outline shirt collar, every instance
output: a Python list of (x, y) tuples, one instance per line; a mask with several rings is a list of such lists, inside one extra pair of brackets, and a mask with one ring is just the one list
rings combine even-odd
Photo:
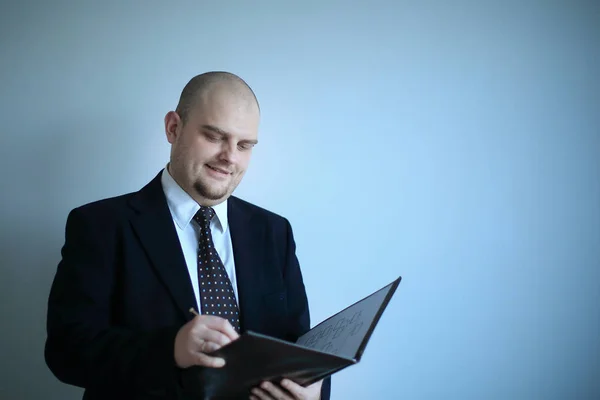
[[(180, 229), (184, 230), (189, 224), (200, 207), (196, 201), (185, 191), (179, 185), (173, 178), (168, 171), (168, 165), (163, 170), (161, 177), (161, 182), (168, 205), (175, 222)], [(222, 233), (228, 225), (227, 204), (227, 200), (213, 206), (216, 216), (213, 220)]]

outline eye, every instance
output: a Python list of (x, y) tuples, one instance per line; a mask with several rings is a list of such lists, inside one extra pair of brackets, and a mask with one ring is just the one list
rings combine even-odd
[(219, 139), (220, 138), (216, 136), (208, 133), (205, 133), (204, 135), (208, 141), (213, 142), (217, 142)]
[(254, 146), (254, 144), (248, 143), (240, 143), (242, 144), (238, 144), (238, 149), (241, 151), (246, 151), (251, 150)]

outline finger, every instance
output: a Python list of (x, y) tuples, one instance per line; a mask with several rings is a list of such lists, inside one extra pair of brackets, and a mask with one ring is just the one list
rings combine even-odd
[(204, 342), (211, 342), (217, 344), (221, 347), (231, 342), (231, 339), (222, 333), (218, 331), (212, 329), (206, 326), (202, 326), (192, 333), (196, 341), (196, 345), (199, 346)]
[(250, 395), (250, 400), (260, 400), (259, 398), (253, 395)]
[(221, 347), (221, 346), (215, 343), (207, 341), (201, 339), (195, 342), (196, 349), (194, 350), (203, 353), (210, 353), (216, 350)]
[(286, 392), (279, 386), (267, 381), (264, 381), (260, 386), (260, 388), (268, 392), (270, 396), (278, 400), (293, 400), (289, 393)]
[(216, 330), (226, 335), (229, 339), (234, 340), (238, 338), (239, 334), (235, 330), (227, 319), (216, 316), (207, 315), (204, 317), (207, 317), (205, 323), (210, 329)]
[(213, 352), (217, 350), (222, 346), (218, 344), (212, 342), (204, 341), (204, 342), (200, 347), (200, 352), (204, 353), (208, 353), (206, 354)]
[(195, 365), (208, 367), (215, 368), (221, 368), (225, 365), (225, 361), (223, 358), (215, 357), (211, 357), (205, 354), (201, 353), (194, 353), (194, 361)]
[(289, 391), (295, 398), (303, 398), (305, 393), (306, 389), (300, 385), (288, 379), (283, 379), (281, 382), (281, 386), (285, 389)]
[(256, 387), (252, 389), (252, 394), (261, 400), (273, 400), (273, 397), (272, 397), (265, 391), (258, 387)]

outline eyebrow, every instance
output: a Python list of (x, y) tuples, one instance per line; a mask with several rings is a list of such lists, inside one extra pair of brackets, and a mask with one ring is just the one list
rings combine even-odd
[[(213, 132), (223, 136), (229, 136), (231, 135), (227, 132), (215, 126), (206, 124), (201, 126), (203, 127), (202, 128)], [(254, 145), (258, 143), (258, 141), (256, 140), (241, 140), (241, 142), (245, 143), (254, 144)]]

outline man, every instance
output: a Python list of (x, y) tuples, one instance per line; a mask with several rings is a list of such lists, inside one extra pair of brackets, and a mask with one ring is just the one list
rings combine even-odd
[[(72, 210), (67, 219), (65, 244), (49, 297), (45, 357), (50, 370), (63, 382), (85, 388), (84, 399), (190, 399), (180, 384), (181, 371), (189, 367), (222, 368), (225, 361), (208, 354), (237, 338), (240, 331), (253, 330), (292, 341), (310, 328), (309, 309), (290, 224), (286, 219), (231, 195), (245, 174), (257, 137), (260, 110), (254, 93), (241, 78), (226, 72), (211, 72), (194, 77), (183, 90), (177, 109), (165, 115), (165, 131), (171, 147), (170, 163), (153, 180), (138, 192), (99, 201)], [(265, 382), (252, 390), (251, 399), (329, 399), (330, 383), (327, 379), (304, 388), (288, 380), (275, 384)], [(192, 308), (200, 313), (196, 316), (189, 313)]]

